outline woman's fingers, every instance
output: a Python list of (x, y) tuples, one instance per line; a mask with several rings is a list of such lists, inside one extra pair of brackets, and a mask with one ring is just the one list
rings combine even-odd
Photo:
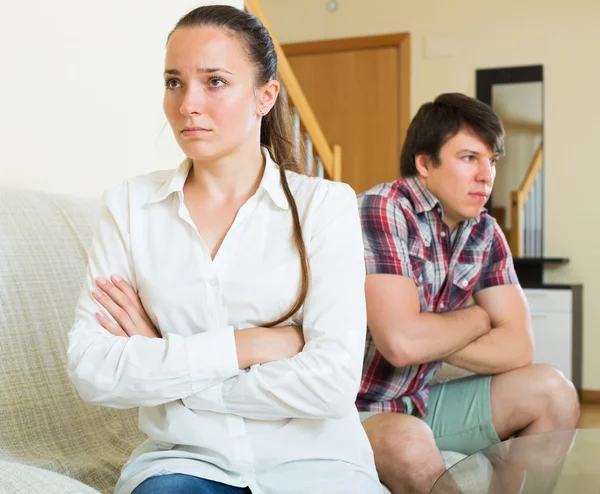
[(111, 319), (101, 312), (96, 312), (96, 316), (100, 324), (108, 331), (112, 334), (116, 336), (129, 336), (117, 324), (110, 320)]
[(111, 276), (111, 280), (117, 288), (119, 288), (127, 297), (131, 302), (136, 310), (143, 319), (149, 324), (151, 324), (151, 321), (144, 308), (138, 295), (132, 287), (120, 276), (115, 274)]
[(160, 337), (160, 334), (146, 313), (138, 296), (128, 283), (119, 277), (114, 277), (119, 286), (116, 286), (111, 282), (103, 278), (98, 278), (96, 281), (99, 290), (94, 290), (93, 295), (96, 299), (108, 312), (117, 322), (122, 329), (130, 337), (136, 335), (145, 336), (151, 338)]
[[(118, 287), (109, 281), (103, 278), (98, 278), (96, 281), (96, 285), (117, 305), (125, 312), (133, 323), (137, 326), (145, 322), (146, 322), (143, 316), (139, 312), (135, 306), (135, 302)], [(110, 313), (116, 320), (116, 315), (111, 312)]]
[(113, 301), (111, 294), (107, 290), (104, 294), (103, 291), (97, 289), (92, 292), (93, 297), (97, 300), (115, 320), (123, 331), (130, 336), (135, 333), (135, 327), (132, 320), (126, 311)]

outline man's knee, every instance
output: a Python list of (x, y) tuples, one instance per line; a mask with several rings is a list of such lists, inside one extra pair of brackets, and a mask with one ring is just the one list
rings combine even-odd
[(573, 426), (574, 428), (579, 418), (580, 407), (577, 392), (572, 382), (567, 379), (562, 372), (548, 365), (542, 364), (531, 365), (533, 374), (531, 377), (532, 386), (542, 403), (547, 406), (549, 411), (553, 411), (561, 413), (566, 419), (574, 422)]

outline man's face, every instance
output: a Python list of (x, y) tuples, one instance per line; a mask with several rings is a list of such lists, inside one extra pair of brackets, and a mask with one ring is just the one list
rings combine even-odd
[(479, 216), (481, 210), (488, 199), (491, 193), (496, 174), (496, 164), (498, 157), (478, 136), (469, 130), (461, 130), (444, 144), (440, 151), (439, 164), (435, 165), (428, 156), (420, 155), (415, 156), (419, 177), (428, 189), (439, 201), (443, 209), (443, 220), (452, 231), (459, 222)]

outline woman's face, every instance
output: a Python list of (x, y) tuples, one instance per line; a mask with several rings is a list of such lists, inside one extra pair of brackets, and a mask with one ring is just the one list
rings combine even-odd
[(260, 117), (259, 110), (263, 108), (264, 100), (261, 96), (265, 91), (255, 91), (256, 72), (254, 67), (249, 61), (241, 39), (219, 28), (211, 27), (177, 28), (168, 40), (165, 64), (165, 92), (163, 105), (165, 113), (180, 147), (189, 158), (200, 161), (211, 161), (232, 154), (255, 140), (258, 145), (260, 136)]

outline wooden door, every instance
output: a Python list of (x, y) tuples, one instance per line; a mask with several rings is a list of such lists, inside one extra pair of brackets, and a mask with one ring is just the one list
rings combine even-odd
[(409, 118), (409, 58), (408, 35), (391, 35), (374, 37), (283, 45), (284, 50), (303, 90), (329, 143), (342, 145), (342, 180), (352, 186), (357, 193), (364, 191), (380, 183), (392, 181), (399, 177), (399, 157)]

